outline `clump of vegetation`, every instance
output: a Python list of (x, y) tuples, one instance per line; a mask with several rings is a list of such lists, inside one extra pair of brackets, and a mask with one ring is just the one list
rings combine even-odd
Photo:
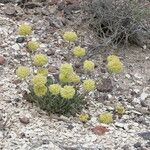
[[(27, 41), (26, 45), (27, 51), (30, 57), (30, 62), (32, 70), (26, 66), (19, 66), (16, 71), (17, 76), (22, 79), (28, 84), (30, 92), (27, 95), (27, 99), (32, 102), (38, 105), (41, 109), (45, 110), (50, 113), (55, 113), (68, 116), (71, 115), (75, 115), (81, 112), (82, 108), (84, 107), (86, 103), (85, 96), (91, 91), (95, 89), (96, 85), (94, 80), (89, 76), (89, 72), (94, 70), (95, 64), (91, 60), (87, 60), (81, 61), (83, 64), (83, 68), (87, 74), (84, 74), (84, 79), (77, 74), (72, 63), (66, 62), (60, 66), (59, 71), (59, 80), (57, 81), (54, 76), (50, 75), (46, 66), (48, 63), (48, 57), (44, 54), (36, 52), (40, 48), (40, 44), (36, 41), (28, 41), (27, 38), (28, 35), (31, 34), (32, 30), (31, 25), (24, 24), (18, 27), (18, 32), (21, 36), (25, 36)], [(75, 32), (65, 32), (63, 36), (64, 40), (68, 43), (68, 47), (75, 42), (78, 38)], [(75, 47), (72, 47), (72, 54), (77, 57), (82, 58), (86, 53), (86, 49), (79, 46)], [(88, 116), (83, 116), (81, 120), (86, 120)]]
[(144, 42), (144, 36), (143, 32), (148, 34), (149, 27), (144, 25), (144, 21), (142, 20), (148, 20), (148, 19), (150, 15), (150, 11), (148, 5), (141, 4), (139, 1), (135, 0), (93, 0), (89, 0), (85, 2), (86, 13), (88, 13), (89, 19), (88, 18), (89, 24), (89, 26), (96, 32), (98, 36), (102, 37), (104, 40), (104, 45), (109, 46), (107, 45), (114, 44), (116, 45), (121, 44), (125, 44), (130, 43), (135, 44), (139, 46), (143, 46)]
[(115, 110), (117, 114), (118, 113), (119, 115), (123, 115), (125, 112), (125, 107), (120, 103), (119, 102), (116, 106)]
[(109, 124), (113, 122), (113, 115), (111, 113), (107, 112), (104, 112), (100, 114), (99, 117), (99, 121), (100, 123)]
[(88, 114), (84, 113), (83, 113), (79, 115), (79, 120), (84, 123), (86, 123), (90, 118), (90, 116)]

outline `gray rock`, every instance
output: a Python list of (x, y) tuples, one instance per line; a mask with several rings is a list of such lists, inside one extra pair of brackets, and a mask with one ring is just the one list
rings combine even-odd
[(124, 150), (130, 150), (130, 146), (129, 145), (125, 145), (121, 148)]
[(138, 142), (134, 144), (134, 147), (137, 148), (141, 147), (141, 143), (139, 142)]
[(140, 136), (145, 140), (150, 140), (150, 131), (146, 132), (144, 132), (137, 134)]

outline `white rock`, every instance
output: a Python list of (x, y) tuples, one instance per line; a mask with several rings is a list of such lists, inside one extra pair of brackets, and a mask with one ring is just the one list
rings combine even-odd
[(127, 79), (131, 78), (131, 75), (130, 74), (126, 74), (125, 77), (129, 78)]
[(144, 100), (150, 95), (148, 94), (144, 92), (143, 92), (140, 97), (142, 99), (140, 100)]
[(15, 44), (11, 47), (15, 50), (20, 50), (20, 48), (18, 44)]
[(136, 104), (140, 104), (140, 99), (138, 98), (134, 98), (132, 102)]
[(140, 79), (143, 77), (139, 74), (137, 72), (134, 76), (135, 78)]
[(146, 49), (148, 47), (145, 45), (144, 44), (143, 49)]
[(139, 89), (134, 89), (134, 92), (138, 94), (140, 91)]

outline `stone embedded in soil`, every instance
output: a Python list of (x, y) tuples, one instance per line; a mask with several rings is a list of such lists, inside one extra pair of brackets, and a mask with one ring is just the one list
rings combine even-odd
[(23, 37), (19, 37), (16, 39), (16, 43), (23, 43), (25, 40), (25, 38)]
[(46, 55), (47, 53), (47, 57), (48, 56), (54, 55), (56, 53), (54, 51), (50, 50), (48, 51), (47, 51)]
[(3, 65), (5, 62), (6, 61), (4, 57), (2, 56), (0, 56), (0, 65)]
[(141, 147), (141, 143), (139, 142), (138, 142), (134, 144), (134, 147), (137, 148)]
[(103, 93), (107, 92), (111, 92), (113, 89), (112, 83), (111, 79), (107, 78), (108, 79), (103, 79), (101, 84), (100, 82), (97, 86), (97, 90), (100, 92), (105, 92)]
[(48, 71), (51, 73), (57, 73), (58, 69), (57, 68), (53, 66), (49, 66)]
[(20, 122), (24, 124), (28, 124), (30, 122), (29, 118), (28, 118), (25, 116), (19, 118)]
[(137, 134), (140, 136), (144, 139), (146, 140), (150, 140), (150, 131), (146, 132), (144, 132)]
[(16, 7), (12, 4), (6, 4), (5, 13), (8, 15), (14, 15), (16, 11), (15, 8)]
[(104, 133), (109, 131), (110, 130), (106, 128), (106, 127), (98, 125), (99, 126), (95, 126), (95, 127), (91, 129), (94, 134), (101, 135), (106, 134)]

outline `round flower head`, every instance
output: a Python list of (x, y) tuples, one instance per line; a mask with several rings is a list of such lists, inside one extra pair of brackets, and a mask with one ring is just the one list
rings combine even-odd
[(84, 61), (83, 67), (86, 71), (90, 71), (94, 69), (95, 65), (92, 61), (85, 60), (87, 61)]
[(65, 32), (63, 36), (64, 40), (66, 41), (73, 42), (77, 40), (77, 36), (75, 32)]
[(44, 68), (41, 68), (37, 70), (37, 74), (42, 74), (40, 75), (47, 76), (48, 74), (48, 69)]
[(123, 65), (120, 61), (116, 60), (108, 62), (107, 67), (108, 70), (112, 73), (119, 73), (123, 71)]
[(53, 84), (49, 86), (49, 90), (52, 94), (57, 95), (60, 93), (61, 87), (59, 84)]
[(118, 56), (114, 55), (109, 55), (107, 58), (107, 62), (118, 60), (119, 61), (120, 60)]
[(66, 75), (62, 73), (60, 73), (59, 76), (59, 80), (64, 83), (70, 82), (69, 81), (68, 75)]
[(35, 94), (35, 95), (41, 97), (39, 96), (44, 96), (47, 92), (47, 87), (45, 85), (41, 84), (42, 85), (34, 85), (33, 89)]
[(29, 76), (30, 73), (30, 69), (29, 68), (24, 66), (22, 66), (18, 67), (18, 69), (16, 71), (17, 76), (21, 78), (27, 78), (25, 77)]
[(45, 65), (48, 61), (48, 59), (46, 55), (42, 54), (36, 54), (33, 58), (33, 63), (37, 66), (41, 66)]
[(21, 35), (26, 36), (30, 34), (31, 34), (32, 30), (32, 27), (31, 26), (26, 24), (23, 24), (19, 26), (18, 30), (18, 34)]
[(95, 89), (95, 81), (91, 79), (86, 79), (88, 80), (84, 80), (83, 83), (83, 87), (85, 91), (91, 91)]
[(74, 90), (73, 86), (63, 86), (65, 87), (61, 88), (60, 94), (62, 95), (60, 96), (66, 99), (72, 99), (74, 97), (75, 93), (75, 88)]
[(76, 47), (75, 47), (73, 51), (73, 54), (78, 57), (81, 57), (85, 55), (86, 53), (85, 49), (80, 47), (80, 46)]
[(35, 41), (29, 41), (27, 44), (28, 49), (33, 52), (37, 50), (39, 47), (39, 43)]
[(46, 84), (47, 80), (46, 77), (40, 74), (36, 75), (32, 78), (32, 80), (33, 85), (40, 85), (38, 86)]
[(80, 81), (80, 77), (74, 72), (68, 76), (69, 81), (68, 79), (68, 81), (74, 83), (79, 83)]
[(84, 113), (79, 115), (79, 120), (84, 123), (88, 121), (89, 119), (89, 115)]
[(60, 67), (60, 73), (65, 75), (68, 74), (72, 73), (73, 71), (73, 69), (72, 64), (64, 63), (66, 64), (62, 64)]
[(107, 112), (105, 112), (101, 114), (100, 113), (99, 120), (102, 124), (103, 123), (108, 124), (113, 122), (113, 118), (111, 113)]
[(118, 114), (124, 114), (125, 113), (125, 109), (123, 105), (120, 103), (118, 105), (117, 103), (116, 109), (115, 109)]

